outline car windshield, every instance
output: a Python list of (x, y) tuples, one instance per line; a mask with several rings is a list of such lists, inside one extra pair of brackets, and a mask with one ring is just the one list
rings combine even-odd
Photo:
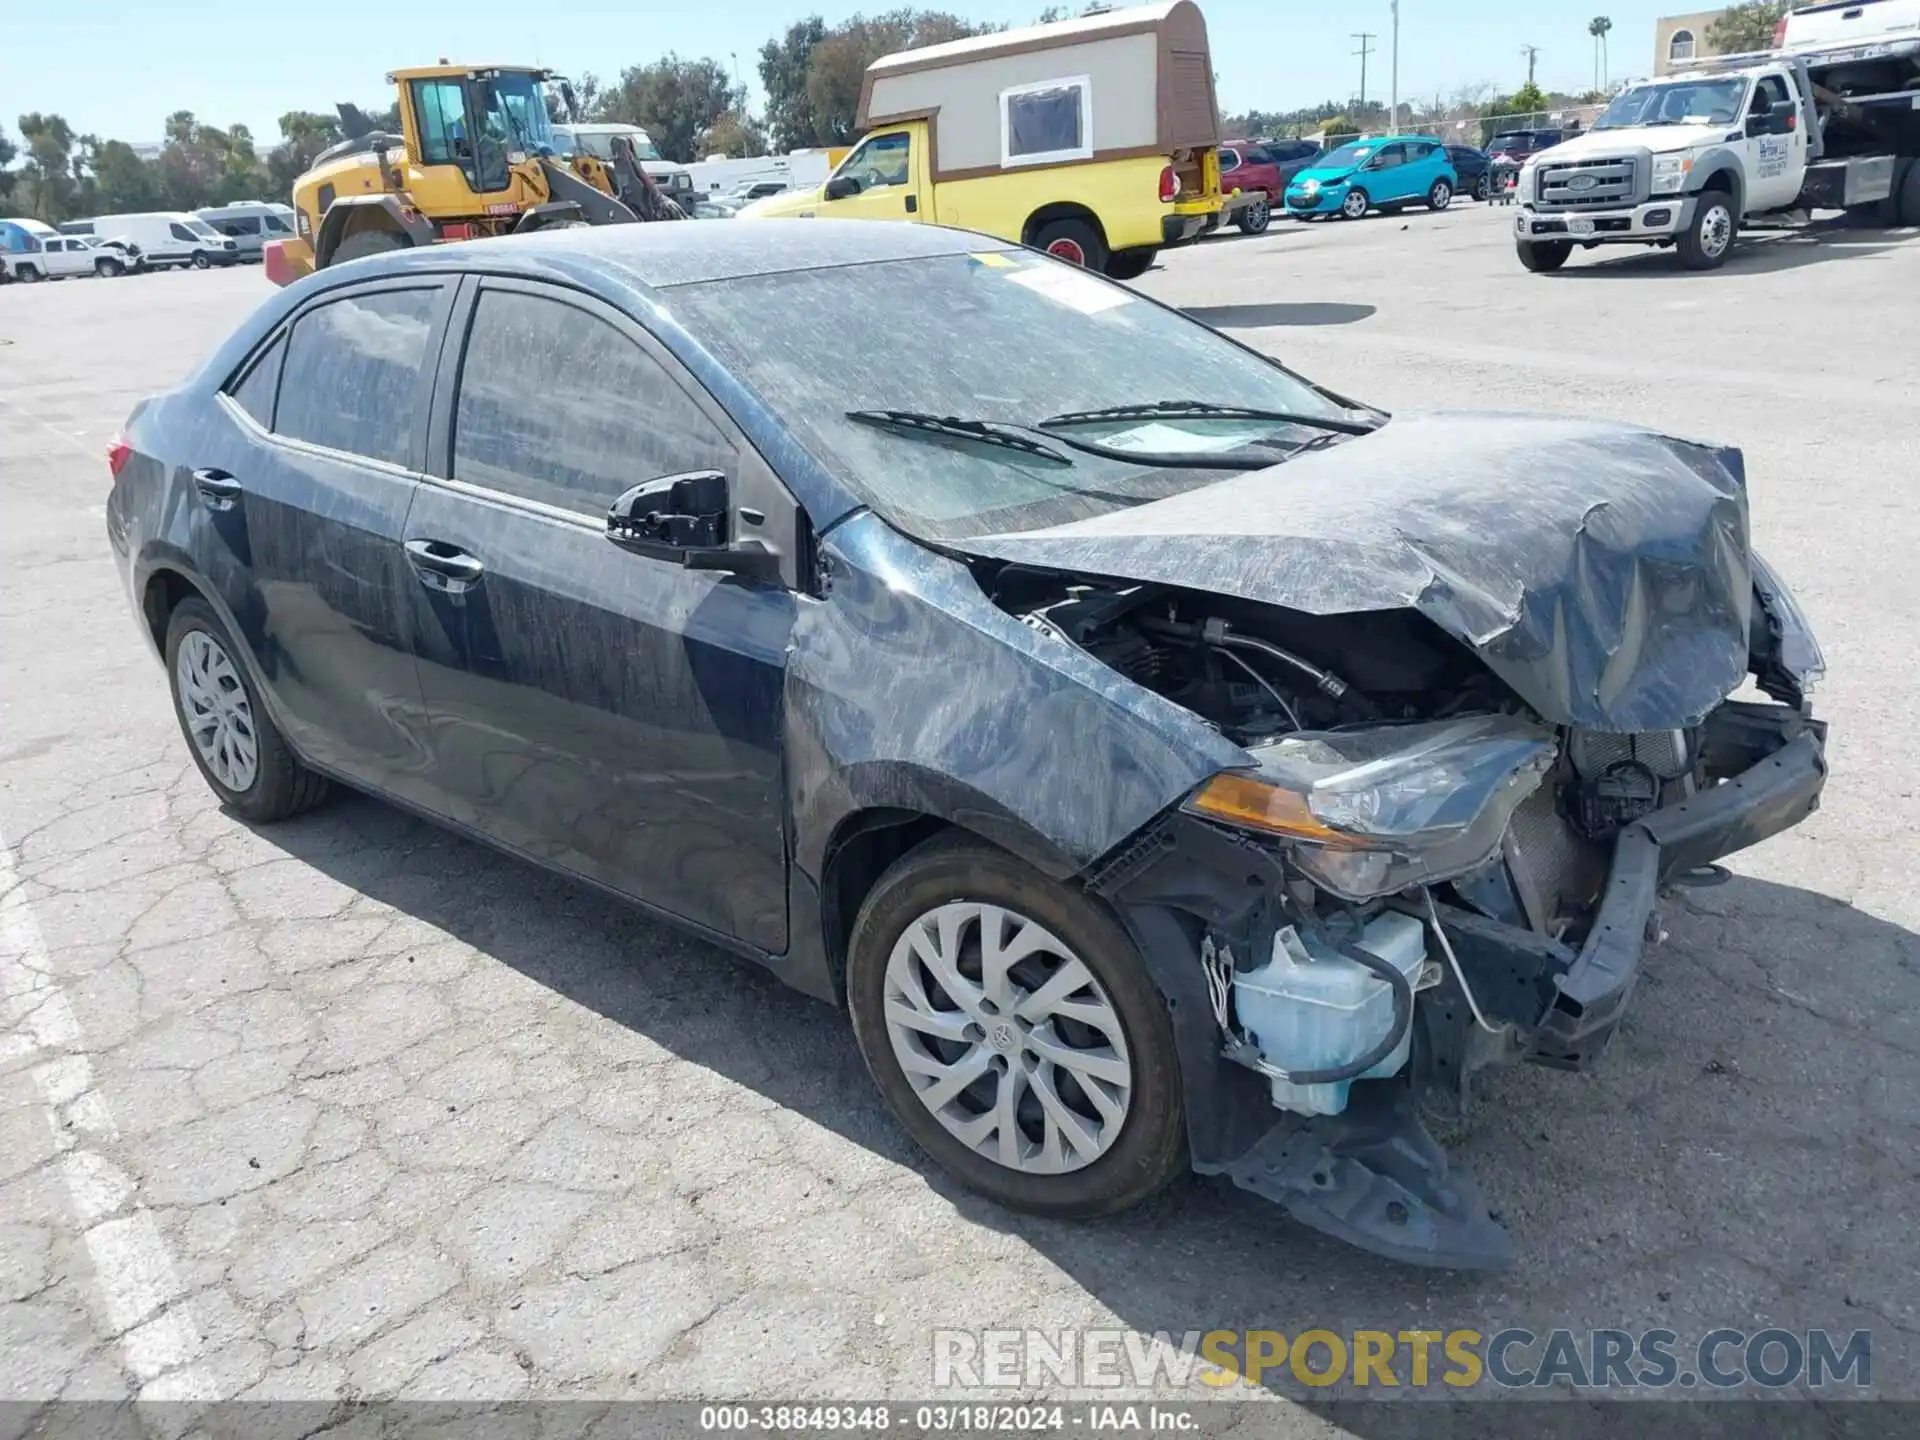
[(1362, 163), (1378, 146), (1374, 143), (1370, 142), (1365, 144), (1352, 144), (1344, 145), (1320, 158), (1316, 163), (1317, 166), (1327, 168), (1353, 168)]
[(481, 86), (483, 128), (495, 138), (504, 141), (513, 149), (532, 153), (544, 148), (550, 151), (558, 149), (548, 112), (544, 89), (534, 76), (526, 72), (504, 71), (496, 74)]
[(1662, 125), (1733, 124), (1741, 112), (1748, 81), (1744, 76), (1651, 84), (1633, 87), (1615, 98), (1595, 123), (1594, 130)]
[[(998, 250), (787, 272), (689, 285), (665, 291), (669, 309), (793, 429), (815, 457), (903, 530), (933, 541), (1047, 526), (1088, 518), (1209, 484), (1250, 463), (1283, 461), (1303, 446), (1338, 442), (1334, 431), (1267, 419), (1194, 415), (1077, 418), (1050, 426), (971, 436), (941, 419), (1030, 427), (1072, 413), (1186, 400), (1344, 422), (1371, 418), (1346, 409), (1276, 363), (1122, 287), (1037, 255)], [(1057, 452), (1053, 460), (1022, 447), (1034, 439)], [(1238, 463), (1213, 466), (1202, 457), (1236, 453)], [(1177, 456), (1194, 469), (1154, 463), (1153, 456)], [(1073, 442), (1096, 444), (1108, 454), (1088, 454)]]

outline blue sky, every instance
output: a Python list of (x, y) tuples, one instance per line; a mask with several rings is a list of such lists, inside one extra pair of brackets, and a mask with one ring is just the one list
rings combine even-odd
[[(445, 5), (357, 0), (219, 0), (167, 5), (88, 0), (66, 5), (0, 0), (0, 124), (17, 137), (16, 116), (27, 110), (59, 110), (79, 131), (136, 141), (159, 139), (165, 114), (182, 107), (215, 124), (247, 123), (262, 140), (278, 139), (274, 120), (287, 109), (329, 110), (336, 100), (377, 101), (386, 69), (439, 58), (541, 63), (574, 75), (591, 69), (605, 78), (671, 50), (738, 65), (757, 96), (756, 58), (762, 42), (814, 7), (801, 0), (742, 0), (654, 9), (552, 0), (468, 0)], [(1593, 54), (1586, 23), (1597, 12), (1612, 17), (1611, 70), (1615, 78), (1649, 73), (1655, 16), (1682, 10), (1697, 0), (1621, 5), (1604, 0), (1460, 1), (1404, 0), (1400, 38), (1400, 74), (1403, 99), (1483, 79), (1510, 89), (1526, 78), (1522, 46), (1539, 46), (1538, 79), (1549, 88), (1584, 89), (1592, 82)], [(1355, 94), (1359, 81), (1353, 31), (1377, 31), (1379, 51), (1369, 62), (1368, 91), (1377, 99), (1386, 96), (1389, 0), (1347, 0), (1339, 5), (1285, 6), (1248, 0), (1202, 0), (1218, 71), (1222, 110), (1285, 109)], [(982, 20), (1029, 23), (1046, 0), (964, 0), (943, 6)], [(816, 7), (829, 21), (889, 7), (889, 0), (862, 5), (827, 4)]]

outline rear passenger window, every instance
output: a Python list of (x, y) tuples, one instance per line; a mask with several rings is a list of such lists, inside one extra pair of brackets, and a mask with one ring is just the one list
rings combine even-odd
[(372, 291), (331, 302), (306, 313), (296, 322), (287, 345), (274, 428), (276, 434), (398, 465), (411, 464), (418, 381), (440, 291), (434, 288)]
[(454, 479), (600, 518), (618, 495), (640, 481), (685, 471), (730, 467), (736, 454), (724, 436), (660, 364), (610, 323), (561, 300), (514, 291), (482, 290), (475, 309), (461, 367), (453, 443)]
[(245, 370), (236, 383), (229, 387), (228, 394), (264, 429), (272, 429), (274, 400), (286, 348), (286, 340), (282, 335)]

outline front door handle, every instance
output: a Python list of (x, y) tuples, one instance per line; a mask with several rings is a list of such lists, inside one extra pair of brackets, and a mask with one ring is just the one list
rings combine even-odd
[(423, 581), (433, 587), (451, 591), (461, 591), (479, 580), (484, 570), (483, 562), (448, 542), (424, 539), (411, 539), (404, 542), (404, 548), (410, 562)]
[(213, 468), (199, 468), (192, 472), (193, 483), (210, 508), (216, 511), (230, 511), (242, 496), (242, 487), (234, 477), (225, 471)]

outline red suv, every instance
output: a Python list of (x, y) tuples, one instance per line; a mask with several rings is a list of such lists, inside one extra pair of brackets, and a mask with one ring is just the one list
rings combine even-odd
[(1273, 208), (1281, 205), (1286, 186), (1294, 174), (1318, 157), (1320, 150), (1310, 142), (1295, 140), (1253, 141), (1233, 140), (1224, 142), (1219, 149), (1222, 190), (1259, 196), (1239, 207), (1233, 221), (1246, 234), (1259, 234), (1268, 228)]

